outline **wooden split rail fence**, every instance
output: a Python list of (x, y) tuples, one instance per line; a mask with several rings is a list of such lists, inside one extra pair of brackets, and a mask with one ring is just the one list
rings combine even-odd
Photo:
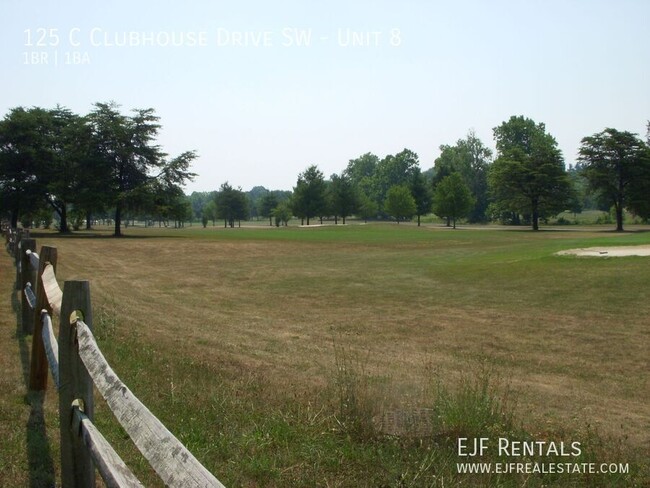
[[(49, 368), (58, 391), (61, 445), (61, 483), (63, 487), (93, 487), (95, 483), (95, 467), (108, 487), (142, 487), (142, 485), (94, 425), (93, 383), (119, 422), (165, 484), (170, 487), (219, 487), (223, 486), (151, 412), (133, 394), (117, 376), (100, 351), (92, 332), (92, 314), (89, 281), (66, 281), (62, 291), (56, 279), (57, 251), (56, 247), (42, 246), (40, 253), (36, 254), (36, 242), (25, 231), (10, 229), (6, 231), (7, 250), (15, 256), (17, 273), (16, 285), (22, 292), (22, 329), (25, 334), (32, 334), (32, 342), (29, 386), (32, 391), (46, 391)], [(58, 341), (55, 335), (52, 323), (52, 316), (59, 318)]]

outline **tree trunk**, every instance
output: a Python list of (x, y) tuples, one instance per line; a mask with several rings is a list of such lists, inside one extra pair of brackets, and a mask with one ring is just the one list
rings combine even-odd
[(532, 228), (535, 232), (539, 230), (539, 216), (538, 203), (535, 199), (532, 203), (533, 203), (532, 207)]
[(621, 204), (617, 203), (615, 206), (616, 218), (616, 231), (621, 233), (624, 229), (623, 228), (623, 208)]
[(450, 227), (450, 217), (446, 217), (446, 226), (449, 227)]
[(121, 211), (122, 213), (121, 205), (119, 202), (116, 206), (115, 215), (115, 219), (114, 236), (116, 237), (120, 237), (122, 236), (121, 229)]
[(92, 215), (91, 211), (87, 211), (86, 214), (86, 230), (91, 230), (92, 228)]
[(60, 227), (59, 229), (60, 233), (68, 233), (69, 229), (67, 221), (67, 208), (65, 204), (64, 204), (60, 207), (62, 208), (57, 209), (57, 213), (59, 214), (60, 220)]
[(418, 213), (417, 218), (417, 226), (420, 227), (420, 216)]

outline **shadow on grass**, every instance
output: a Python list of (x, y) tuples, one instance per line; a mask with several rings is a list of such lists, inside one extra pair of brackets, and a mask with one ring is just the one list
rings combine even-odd
[(135, 239), (151, 239), (162, 238), (166, 239), (175, 238), (189, 238), (185, 235), (169, 235), (153, 234), (149, 235), (143, 234), (123, 234), (120, 236), (115, 236), (111, 233), (96, 231), (79, 231), (63, 233), (53, 232), (44, 232), (32, 231), (29, 236), (36, 239), (41, 238), (82, 239), (99, 239), (112, 240)]
[(29, 382), (31, 358), (28, 340), (32, 337), (24, 334), (22, 330), (22, 318), (21, 305), (18, 294), (14, 292), (12, 296), (12, 309), (16, 318), (16, 337), (18, 341), (20, 358), (24, 384), (28, 393), (24, 396), (26, 404), (30, 405), (30, 414), (26, 426), (27, 449), (30, 483), (30, 488), (55, 487), (55, 472), (50, 445), (45, 424), (44, 409), (45, 392), (29, 391)]

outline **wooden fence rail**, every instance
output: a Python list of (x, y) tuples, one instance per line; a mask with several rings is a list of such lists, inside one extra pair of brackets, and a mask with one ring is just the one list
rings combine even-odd
[[(17, 288), (21, 290), (22, 316), (22, 329), (25, 334), (32, 334), (32, 346), (30, 372), (30, 390), (43, 391), (47, 388), (47, 371), (50, 371), (58, 391), (61, 445), (61, 487), (95, 487), (95, 467), (108, 487), (139, 487), (143, 486), (94, 425), (93, 385), (96, 387), (119, 422), (165, 484), (170, 487), (224, 487), (151, 412), (135, 396), (113, 371), (98, 346), (92, 332), (92, 312), (89, 281), (66, 281), (62, 292), (56, 279), (57, 251), (54, 247), (43, 246), (40, 253), (36, 253), (36, 243), (27, 233), (9, 229), (5, 232), (7, 249), (15, 258), (17, 270)], [(59, 317), (58, 342), (55, 337), (51, 316)]]

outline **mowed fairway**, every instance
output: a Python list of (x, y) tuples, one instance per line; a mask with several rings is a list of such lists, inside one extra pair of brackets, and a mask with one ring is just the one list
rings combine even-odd
[[(36, 235), (38, 245), (56, 245), (59, 253), (58, 281), (89, 278), (96, 315), (111, 316), (110, 327), (96, 319), (100, 342), (115, 370), (156, 413), (156, 398), (194, 390), (174, 371), (158, 379), (154, 388), (139, 387), (140, 372), (132, 366), (121, 367), (120, 358), (128, 355), (135, 365), (139, 355), (210, 366), (230, 378), (254, 377), (263, 386), (259, 393), (269, 405), (280, 405), (290, 399), (307, 404), (332, 381), (335, 348), (343, 348), (356, 358), (372, 381), (381, 410), (426, 406), (432, 384), (439, 381), (452, 386), (461, 373), (485, 362), (510, 384), (517, 400), (516, 416), (530, 432), (539, 433), (561, 429), (578, 430), (589, 424), (605, 435), (621, 439), (626, 448), (648, 452), (650, 445), (650, 386), (648, 382), (650, 339), (650, 257), (586, 258), (553, 255), (558, 250), (599, 245), (649, 244), (650, 234), (642, 229), (621, 235), (590, 228), (559, 230), (452, 229), (389, 224), (302, 228), (189, 228), (181, 230), (127, 229), (127, 238), (87, 237), (82, 231), (68, 238), (50, 234)], [(200, 417), (202, 405), (214, 387), (207, 376), (185, 406)], [(179, 428), (171, 414), (169, 429)]]

